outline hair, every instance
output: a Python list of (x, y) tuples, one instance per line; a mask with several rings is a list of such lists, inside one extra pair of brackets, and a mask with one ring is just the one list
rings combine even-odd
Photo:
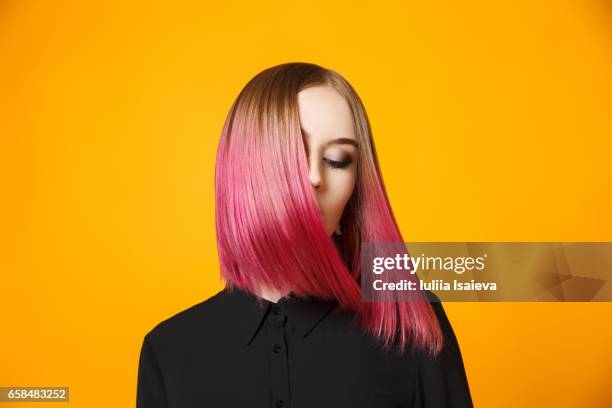
[[(215, 218), (221, 275), (229, 289), (236, 287), (255, 294), (262, 287), (271, 288), (280, 292), (337, 301), (341, 310), (355, 311), (356, 320), (365, 331), (382, 341), (385, 350), (395, 343), (403, 352), (408, 344), (436, 355), (441, 350), (443, 341), (441, 329), (435, 313), (423, 292), (418, 291), (416, 301), (402, 302), (392, 292), (388, 302), (362, 302), (360, 286), (360, 255), (363, 242), (404, 242), (391, 208), (383, 181), (367, 115), (362, 101), (351, 85), (338, 72), (310, 63), (295, 62), (278, 65), (264, 70), (251, 79), (242, 90), (232, 105), (225, 121), (218, 146), (215, 175)], [(330, 238), (325, 229), (310, 179), (298, 108), (298, 93), (309, 86), (330, 85), (347, 100), (351, 112), (359, 145), (356, 169), (357, 182), (341, 218), (342, 235)]]

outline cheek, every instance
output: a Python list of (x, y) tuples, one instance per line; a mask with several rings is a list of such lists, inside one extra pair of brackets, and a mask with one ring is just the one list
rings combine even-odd
[(330, 172), (327, 182), (326, 196), (324, 202), (330, 216), (334, 218), (339, 219), (345, 206), (352, 194), (356, 181), (354, 172), (335, 172)]

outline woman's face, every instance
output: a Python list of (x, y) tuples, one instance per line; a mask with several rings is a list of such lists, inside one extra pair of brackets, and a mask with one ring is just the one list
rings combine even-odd
[(308, 87), (298, 93), (298, 100), (300, 120), (309, 167), (309, 177), (315, 193), (328, 235), (333, 234), (339, 222), (345, 207), (354, 189), (356, 181), (357, 140), (352, 115), (347, 101), (332, 86), (321, 86)]

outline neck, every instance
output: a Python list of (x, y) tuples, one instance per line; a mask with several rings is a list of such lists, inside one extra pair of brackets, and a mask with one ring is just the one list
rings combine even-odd
[(280, 293), (273, 289), (272, 289), (265, 287), (261, 287), (257, 294), (260, 297), (273, 303), (277, 303), (280, 298), (282, 297)]

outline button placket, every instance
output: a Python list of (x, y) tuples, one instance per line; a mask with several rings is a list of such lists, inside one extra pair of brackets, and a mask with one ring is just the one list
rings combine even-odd
[(270, 367), (272, 399), (272, 408), (286, 408), (290, 406), (289, 376), (287, 351), (285, 331), (287, 317), (282, 307), (278, 305), (274, 305), (271, 311), (269, 323), (267, 326), (267, 330), (270, 354)]

